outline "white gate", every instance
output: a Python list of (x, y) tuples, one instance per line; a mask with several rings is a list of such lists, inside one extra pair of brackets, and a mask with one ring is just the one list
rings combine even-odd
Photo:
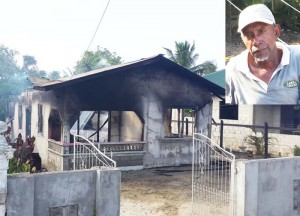
[(235, 156), (231, 153), (226, 151), (213, 143), (211, 139), (201, 134), (195, 133), (193, 137), (193, 156), (192, 189), (193, 212), (193, 216), (235, 216), (235, 200), (232, 198), (235, 190)]

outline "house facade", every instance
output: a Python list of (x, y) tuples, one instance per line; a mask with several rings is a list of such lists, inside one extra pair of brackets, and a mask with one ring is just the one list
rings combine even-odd
[(111, 150), (106, 152), (114, 158), (119, 166), (134, 166), (138, 164), (143, 167), (170, 166), (184, 164), (190, 164), (192, 160), (192, 138), (188, 136), (172, 136), (175, 130), (172, 125), (171, 110), (191, 109), (193, 114), (193, 128), (209, 136), (211, 130), (212, 106), (212, 94), (219, 95), (223, 93), (223, 89), (162, 56), (162, 54), (154, 57), (97, 70), (54, 81), (35, 78), (30, 78), (34, 88), (21, 94), (15, 102), (14, 109), (14, 117), (11, 122), (12, 130), (12, 136), (16, 137), (20, 132), (24, 137), (31, 136), (36, 136), (35, 151), (39, 153), (43, 163), (52, 170), (68, 170), (72, 165), (72, 148), (75, 134), (86, 136), (96, 144)]

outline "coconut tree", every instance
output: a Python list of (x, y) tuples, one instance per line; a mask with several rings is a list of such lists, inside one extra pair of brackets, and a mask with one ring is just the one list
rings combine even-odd
[(189, 69), (195, 66), (197, 60), (199, 56), (199, 54), (195, 54), (195, 43), (193, 42), (192, 46), (188, 41), (180, 42), (176, 42), (175, 40), (175, 48), (174, 52), (170, 49), (168, 48), (164, 48), (169, 59), (186, 68)]
[(175, 40), (175, 49), (173, 52), (172, 50), (168, 48), (164, 48), (169, 59), (186, 68), (199, 75), (207, 74), (216, 71), (217, 67), (215, 61), (206, 61), (202, 64), (196, 65), (196, 62), (199, 56), (199, 54), (195, 53), (195, 43), (191, 44), (187, 41), (181, 42), (176, 42)]

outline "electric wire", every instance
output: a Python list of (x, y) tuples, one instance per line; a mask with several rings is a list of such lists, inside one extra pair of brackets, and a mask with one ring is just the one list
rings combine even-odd
[(228, 2), (233, 6), (240, 12), (243, 11), (239, 8), (229, 0), (226, 1)]
[(290, 7), (299, 13), (300, 13), (300, 11), (286, 2), (283, 0), (280, 1), (282, 2)]
[(86, 53), (89, 49), (96, 35), (100, 25), (101, 25), (103, 18), (106, 12), (110, 2), (110, 0), (108, 0), (108, 2), (104, 11), (98, 24), (96, 29), (90, 42), (85, 52)]
[[(105, 14), (109, 5), (110, 1), (111, 0), (108, 0), (107, 4), (105, 8), (104, 12), (103, 12), (99, 22), (98, 23), (97, 27), (93, 35), (92, 39), (91, 39), (87, 48), (83, 54), (81, 58), (82, 60), (85, 57), (86, 53), (89, 49), (96, 35), (101, 24)], [(69, 72), (66, 72), (64, 71), (71, 80), (72, 76), (73, 78), (74, 72), (70, 72), (72, 71), (68, 68), (67, 68)]]

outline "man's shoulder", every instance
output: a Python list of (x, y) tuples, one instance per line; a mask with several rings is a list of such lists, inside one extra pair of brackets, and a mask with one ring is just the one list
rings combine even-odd
[(287, 45), (287, 47), (292, 54), (295, 55), (299, 56), (300, 54), (300, 44), (296, 45)]

